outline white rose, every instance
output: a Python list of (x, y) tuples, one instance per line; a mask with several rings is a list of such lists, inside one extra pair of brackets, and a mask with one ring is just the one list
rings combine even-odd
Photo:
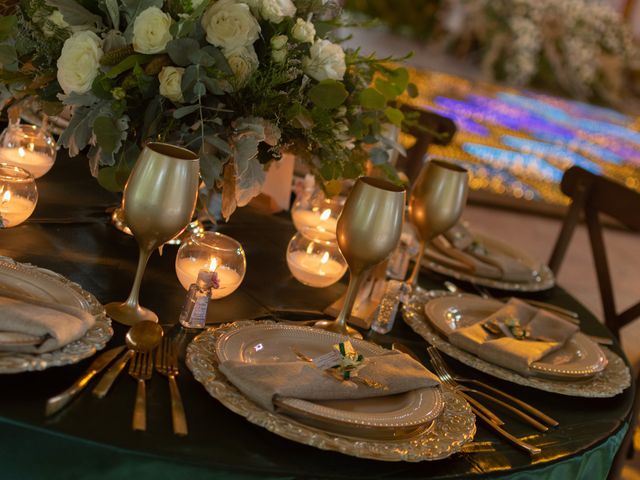
[(149, 7), (143, 11), (135, 18), (133, 28), (133, 38), (132, 42), (135, 51), (144, 54), (152, 54), (159, 53), (165, 50), (167, 44), (172, 38), (170, 31), (172, 21), (170, 15), (155, 7)]
[(266, 20), (278, 24), (286, 17), (293, 17), (296, 12), (296, 8), (291, 0), (262, 0), (262, 4), (260, 10), (262, 17)]
[(292, 37), (296, 40), (303, 43), (313, 43), (316, 33), (313, 23), (306, 21), (301, 18), (297, 18), (296, 22), (291, 31)]
[(318, 40), (310, 47), (310, 57), (303, 58), (303, 65), (306, 74), (319, 81), (327, 79), (342, 80), (346, 71), (345, 56), (344, 52), (340, 45), (331, 42), (327, 40)]
[(59, 58), (57, 62), (57, 79), (64, 92), (68, 94), (72, 92), (79, 93), (87, 93), (91, 88), (93, 81), (98, 74), (100, 64), (98, 64), (103, 54), (101, 43), (101, 39), (94, 33), (89, 31), (84, 31), (75, 33), (65, 41)]
[(262, 6), (262, 0), (241, 0), (241, 2), (247, 4), (249, 7), (251, 11), (254, 16), (259, 18), (260, 14), (261, 4)]
[(285, 35), (279, 35), (272, 37), (270, 42), (271, 44), (272, 49), (276, 50), (280, 50), (284, 48), (286, 45), (288, 41), (288, 37)]
[(244, 86), (249, 78), (258, 67), (259, 63), (254, 47), (251, 44), (250, 46), (237, 49), (230, 52), (226, 55), (227, 60), (235, 78), (234, 86), (236, 90)]
[(258, 39), (260, 31), (260, 27), (254, 16), (252, 15), (248, 5), (244, 3), (238, 3), (234, 0), (219, 0), (206, 11), (202, 18), (202, 25), (206, 33), (206, 40), (213, 45), (229, 52), (234, 50), (252, 45)]
[(185, 69), (178, 67), (164, 66), (158, 76), (160, 83), (159, 90), (159, 94), (175, 102), (183, 102), (184, 100), (181, 85), (183, 76)]

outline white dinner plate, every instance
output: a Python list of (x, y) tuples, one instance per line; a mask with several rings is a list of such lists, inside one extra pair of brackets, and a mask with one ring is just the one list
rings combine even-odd
[(516, 282), (479, 276), (467, 271), (455, 268), (453, 263), (446, 264), (446, 256), (436, 251), (428, 245), (422, 262), (423, 266), (436, 272), (456, 279), (492, 288), (508, 291), (514, 291), (533, 292), (547, 290), (553, 287), (555, 283), (554, 276), (548, 266), (531, 257), (519, 249), (495, 239), (476, 233), (472, 235), (489, 248), (507, 255), (519, 260), (535, 272), (530, 281), (526, 282)]
[[(406, 438), (416, 434), (417, 430), (428, 428), (432, 421), (442, 412), (444, 406), (439, 386), (415, 390), (400, 394), (372, 398), (352, 400), (311, 401), (287, 397), (277, 397), (275, 404), (278, 410), (308, 424), (346, 435), (380, 439)], [(278, 324), (258, 324), (230, 331), (219, 338), (215, 347), (219, 362), (231, 360), (252, 363), (280, 361), (297, 361), (296, 351), (312, 357), (326, 353), (336, 344), (344, 340), (344, 336), (326, 331), (307, 327)], [(386, 350), (379, 346), (362, 340), (351, 339), (354, 348), (365, 356), (385, 354)]]
[[(559, 379), (574, 379), (588, 378), (604, 370), (607, 365), (607, 358), (601, 348), (592, 340), (580, 331), (567, 340), (563, 347), (547, 355), (540, 360), (532, 363), (530, 367), (533, 375)], [(425, 314), (434, 327), (445, 337), (457, 329), (472, 325), (486, 318), (505, 305), (501, 302), (493, 299), (486, 299), (476, 296), (466, 295), (458, 297), (444, 297), (435, 299), (425, 304)]]
[(96, 320), (94, 326), (87, 331), (83, 337), (57, 350), (40, 354), (12, 352), (0, 352), (0, 373), (16, 373), (75, 363), (94, 354), (104, 347), (113, 334), (110, 320), (106, 315), (103, 307), (94, 296), (66, 278), (54, 272), (31, 265), (16, 262), (8, 257), (0, 257), (0, 289), (36, 299), (79, 308), (93, 315)]

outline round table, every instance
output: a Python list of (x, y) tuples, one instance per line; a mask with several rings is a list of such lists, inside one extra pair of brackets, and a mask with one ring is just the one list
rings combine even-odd
[[(450, 359), (452, 369), (464, 376), (475, 376), (533, 404), (561, 422), (559, 427), (540, 434), (513, 420), (508, 429), (544, 450), (533, 461), (480, 426), (475, 440), (481, 447), (479, 452), (458, 454), (441, 461), (416, 463), (371, 461), (320, 450), (286, 440), (252, 424), (226, 409), (197, 383), (183, 364), (178, 381), (188, 417), (190, 433), (186, 438), (172, 434), (167, 379), (156, 374), (148, 384), (148, 431), (135, 433), (130, 429), (136, 383), (124, 372), (105, 399), (100, 400), (91, 395), (90, 388), (58, 415), (46, 419), (43, 412), (46, 399), (68, 387), (88, 367), (91, 360), (38, 372), (0, 376), (0, 479), (37, 478), (132, 478), (269, 478), (503, 478), (604, 478), (627, 429), (636, 385), (611, 399), (574, 398), (539, 391), (491, 378)], [(56, 271), (83, 286), (103, 303), (127, 297), (136, 266), (137, 248), (134, 239), (112, 228), (105, 208), (116, 205), (118, 197), (101, 190), (87, 172), (84, 158), (69, 159), (62, 156), (51, 172), (39, 182), (40, 202), (30, 222), (1, 232), (0, 254)], [(227, 298), (210, 303), (208, 324), (280, 314), (295, 319), (297, 315), (281, 311), (322, 310), (344, 292), (344, 283), (320, 290), (303, 286), (291, 277), (286, 265), (285, 250), (294, 229), (287, 215), (268, 216), (243, 208), (217, 229), (241, 241), (247, 255), (247, 274), (241, 288)], [(157, 312), (165, 329), (174, 329), (185, 294), (174, 273), (175, 247), (165, 247), (164, 256), (152, 255), (141, 288), (141, 303)], [(579, 303), (559, 287), (533, 296), (579, 312), (584, 332), (607, 337), (609, 332)], [(388, 347), (395, 340), (406, 343), (426, 360), (425, 342), (399, 319), (389, 335), (367, 334), (367, 338)], [(443, 278), (427, 273), (419, 279), (425, 288), (441, 288)], [(106, 348), (122, 344), (125, 328), (114, 323), (115, 335)], [(623, 355), (617, 343), (612, 350)]]

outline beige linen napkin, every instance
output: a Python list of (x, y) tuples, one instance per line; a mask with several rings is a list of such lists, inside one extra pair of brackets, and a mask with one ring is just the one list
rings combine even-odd
[[(579, 327), (547, 311), (533, 307), (512, 297), (508, 303), (486, 319), (471, 326), (457, 329), (448, 335), (448, 339), (452, 344), (472, 353), (487, 361), (516, 371), (524, 375), (531, 374), (529, 366), (546, 355), (562, 347), (566, 341), (578, 331)], [(531, 338), (541, 340), (520, 340), (508, 337), (497, 338), (482, 327), (483, 323), (494, 321), (503, 321), (514, 317), (518, 318), (521, 325), (529, 330)]]
[(490, 248), (477, 242), (470, 231), (461, 222), (431, 242), (432, 248), (427, 250), (427, 255), (434, 260), (451, 268), (470, 272), (478, 276), (515, 282), (525, 282), (533, 280), (534, 272), (530, 267), (518, 259)]
[(83, 336), (86, 332), (95, 322), (94, 316), (80, 309), (64, 305), (54, 304), (25, 297), (12, 293), (4, 292), (0, 296), (0, 351), (6, 351), (32, 353), (43, 353), (58, 349), (71, 342)]
[(326, 374), (311, 364), (302, 360), (289, 362), (246, 363), (238, 361), (224, 361), (218, 366), (224, 375), (245, 395), (269, 411), (274, 409), (272, 400), (275, 395), (311, 400), (324, 400), (355, 399), (391, 395), (421, 388), (439, 385), (437, 378), (423, 366), (403, 353), (394, 351), (381, 355), (367, 357), (366, 363), (358, 372), (358, 376), (379, 382), (387, 387), (386, 389), (369, 387), (353, 382), (344, 382)]

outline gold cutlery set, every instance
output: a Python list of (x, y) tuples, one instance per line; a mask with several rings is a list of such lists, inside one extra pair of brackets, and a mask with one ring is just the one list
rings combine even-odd
[(119, 375), (129, 362), (128, 374), (137, 382), (137, 387), (132, 422), (132, 429), (138, 431), (146, 431), (146, 382), (151, 379), (154, 367), (159, 374), (167, 377), (170, 393), (173, 430), (176, 435), (187, 435), (188, 431), (185, 412), (175, 378), (179, 373), (179, 368), (176, 347), (174, 342), (164, 337), (162, 328), (156, 322), (142, 321), (132, 326), (125, 337), (127, 351), (117, 359), (126, 346), (119, 346), (101, 353), (91, 364), (87, 371), (70, 387), (47, 401), (45, 415), (50, 416), (60, 411), (87, 386), (91, 379), (111, 365), (94, 388), (92, 392), (94, 396), (101, 399), (106, 396)]

